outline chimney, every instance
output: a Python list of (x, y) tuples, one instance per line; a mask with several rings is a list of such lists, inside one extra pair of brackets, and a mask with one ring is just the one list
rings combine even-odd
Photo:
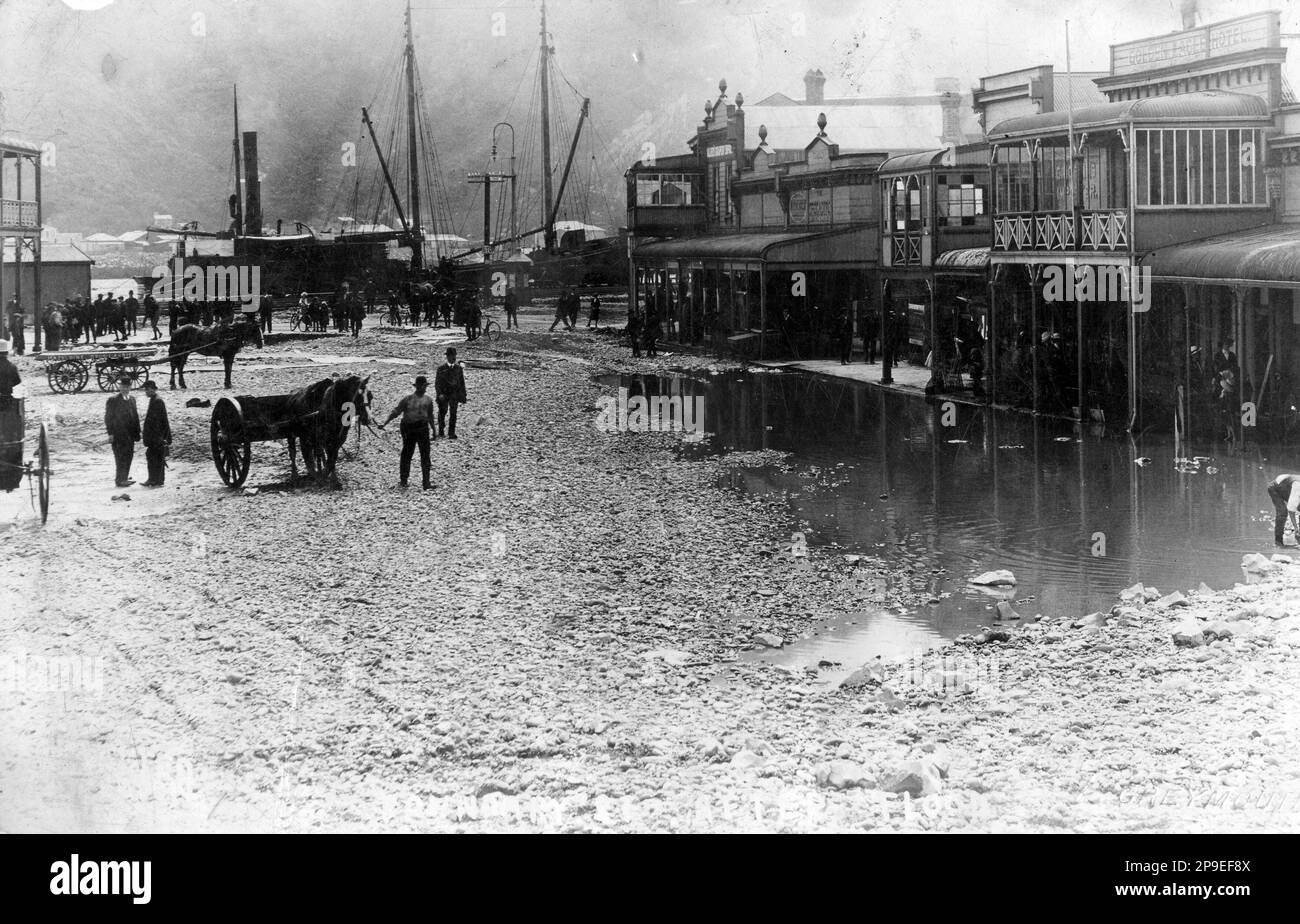
[(805, 103), (812, 104), (820, 104), (824, 102), (824, 88), (826, 79), (820, 69), (810, 70), (804, 75), (805, 89)]
[(257, 132), (243, 132), (243, 139), (246, 199), (244, 213), (245, 223), (244, 234), (259, 237), (262, 233), (262, 214), (258, 165)]

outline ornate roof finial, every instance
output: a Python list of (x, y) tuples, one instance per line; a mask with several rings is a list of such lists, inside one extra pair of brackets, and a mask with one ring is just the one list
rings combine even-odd
[(718, 88), (721, 95), (724, 96), (726, 95), (727, 84), (725, 78), (719, 81)]
[(827, 123), (826, 113), (822, 112), (818, 115), (817, 123), (819, 130), (819, 135), (825, 135), (825, 130)]
[(744, 103), (744, 99), (743, 94), (738, 92), (735, 98), (737, 108), (742, 108)]
[(765, 124), (761, 124), (758, 129), (758, 136), (760, 140), (760, 144), (765, 144), (768, 134), (768, 130)]
[(706, 120), (712, 116), (713, 106), (711, 101), (706, 100), (704, 107)]

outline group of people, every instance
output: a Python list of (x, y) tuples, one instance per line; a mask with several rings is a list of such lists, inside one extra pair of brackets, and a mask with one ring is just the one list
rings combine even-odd
[[(434, 415), (434, 400), (427, 395), (428, 379), (424, 374), (415, 378), (413, 392), (402, 399), (379, 428), (384, 430), (389, 422), (401, 416), (400, 431), (403, 445), (399, 459), (400, 487), (407, 488), (412, 458), (417, 447), (420, 453), (423, 489), (428, 490), (436, 486), (431, 483), (430, 441), (433, 437)], [(457, 350), (449, 347), (446, 351), (446, 361), (437, 368), (435, 375), (435, 394), (437, 407), (436, 436), (457, 439), (456, 426), (459, 405), (466, 403), (467, 397), (463, 367), (457, 360)]]
[[(582, 300), (574, 287), (569, 287), (557, 299), (553, 323), (548, 330), (552, 331), (562, 323), (566, 329), (571, 331), (576, 329), (582, 305)], [(601, 305), (599, 295), (593, 295), (590, 302), (587, 328), (599, 328)]]
[(142, 486), (151, 488), (164, 486), (166, 462), (172, 439), (165, 403), (157, 392), (157, 384), (152, 380), (147, 380), (143, 386), (147, 401), (146, 411), (142, 425), (134, 397), (131, 393), (132, 379), (125, 374), (118, 379), (118, 393), (108, 398), (105, 413), (105, 425), (111, 444), (116, 466), (115, 485), (120, 488), (136, 483), (129, 475), (137, 442), (145, 446), (148, 477)]
[[(1242, 398), (1241, 370), (1232, 343), (1224, 342), (1207, 361), (1198, 345), (1190, 346), (1189, 354), (1190, 403), (1198, 419), (1212, 418), (1217, 436), (1221, 436), (1230, 442), (1235, 439)], [(1245, 394), (1251, 394), (1253, 386), (1247, 382), (1244, 389)]]
[(640, 357), (644, 355), (652, 358), (656, 356), (657, 341), (662, 337), (663, 324), (658, 307), (652, 302), (629, 312), (627, 329), (633, 357)]

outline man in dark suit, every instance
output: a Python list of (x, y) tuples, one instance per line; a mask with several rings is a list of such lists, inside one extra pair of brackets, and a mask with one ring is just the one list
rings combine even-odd
[(148, 403), (142, 431), (142, 442), (145, 448), (148, 471), (148, 480), (142, 485), (146, 487), (162, 487), (165, 480), (165, 461), (172, 439), (165, 403), (157, 393), (157, 384), (152, 380), (148, 380), (143, 384)]
[[(446, 428), (446, 437), (457, 440), (456, 427), (458, 405), (466, 403), (467, 399), (463, 368), (457, 361), (457, 350), (453, 347), (446, 350), (447, 361), (437, 368), (435, 379), (435, 390), (438, 407), (438, 436), (443, 436)], [(450, 411), (450, 427), (446, 427), (448, 411)]]
[(124, 375), (119, 378), (119, 393), (109, 398), (106, 405), (105, 425), (111, 441), (116, 465), (116, 487), (126, 487), (135, 483), (129, 476), (134, 452), (134, 444), (141, 439), (140, 421), (134, 398), (130, 395), (131, 381), (129, 376)]

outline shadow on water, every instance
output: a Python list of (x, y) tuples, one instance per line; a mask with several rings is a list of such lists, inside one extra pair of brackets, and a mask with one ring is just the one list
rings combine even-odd
[(1011, 602), (1021, 614), (1076, 616), (1111, 607), (1119, 590), (1138, 581), (1167, 591), (1196, 589), (1202, 581), (1215, 589), (1241, 581), (1240, 558), (1245, 552), (1271, 553), (1271, 508), (1264, 488), (1274, 473), (1299, 470), (1300, 454), (1290, 448), (1232, 452), (1224, 443), (1184, 446), (1182, 464), (1171, 436), (1106, 433), (1094, 427), (957, 404), (931, 403), (857, 383), (802, 373), (728, 373), (707, 377), (602, 376), (598, 381), (609, 389), (628, 388), (628, 394), (705, 396), (705, 442), (681, 447), (682, 456), (772, 449), (790, 453), (789, 465), (735, 468), (725, 483), (738, 491), (783, 496), (811, 546), (838, 543), (837, 552), (868, 555), (908, 578), (907, 586), (939, 602), (908, 611), (865, 613), (815, 626), (808, 640), (756, 658), (813, 667), (821, 659), (851, 663), (914, 651), (922, 637), (934, 644), (992, 623), (994, 600), (966, 583), (983, 570), (1011, 569), (1019, 580)]

